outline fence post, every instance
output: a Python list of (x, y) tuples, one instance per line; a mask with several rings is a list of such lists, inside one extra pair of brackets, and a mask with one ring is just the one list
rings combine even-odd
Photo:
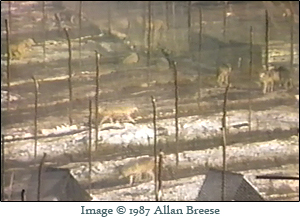
[(37, 81), (33, 75), (32, 78), (34, 83), (35, 89), (35, 101), (34, 106), (35, 104), (34, 117), (34, 158), (38, 157), (37, 156), (37, 131), (38, 127), (36, 126), (38, 126), (37, 122), (38, 114), (38, 93), (39, 85)]
[(69, 96), (69, 120), (71, 126), (73, 123), (72, 115), (73, 101), (72, 83), (72, 58), (71, 43), (68, 31), (67, 32), (67, 28), (64, 28), (64, 30), (68, 43), (68, 51), (69, 55), (68, 64), (68, 74), (69, 78), (68, 78)]
[(157, 184), (157, 139), (156, 132), (157, 134), (156, 125), (156, 99), (152, 96), (151, 95), (151, 99), (153, 110), (153, 124), (154, 140), (154, 170), (154, 174), (155, 192), (155, 200), (158, 201)]
[[(6, 35), (7, 57), (7, 110), (9, 113), (10, 107), (10, 62), (11, 58), (10, 43), (10, 28), (9, 23), (7, 19), (5, 19)], [(9, 3), (10, 5), (10, 0)]]
[(37, 196), (37, 201), (40, 201), (41, 183), (42, 179), (42, 170), (46, 156), (47, 155), (45, 152), (42, 158), (39, 166), (38, 175), (38, 181)]
[(225, 201), (225, 190), (226, 186), (225, 181), (225, 173), (227, 168), (226, 167), (226, 130), (227, 129), (226, 125), (227, 103), (227, 98), (228, 92), (230, 85), (230, 80), (228, 84), (226, 87), (224, 95), (223, 111), (222, 124), (222, 141), (223, 163), (222, 178), (221, 195), (221, 200), (224, 201)]

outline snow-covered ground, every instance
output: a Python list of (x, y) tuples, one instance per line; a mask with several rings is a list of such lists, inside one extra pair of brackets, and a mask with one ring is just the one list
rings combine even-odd
[[(286, 140), (276, 140), (263, 142), (249, 143), (251, 144), (238, 143), (233, 145), (227, 146), (226, 153), (228, 166), (240, 165), (249, 162), (267, 162), (275, 165), (286, 159), (292, 159), (297, 160), (299, 152), (298, 136), (293, 136)], [(191, 151), (185, 151), (179, 154), (180, 167), (184, 168), (188, 167), (192, 169), (199, 168), (215, 167), (222, 168), (222, 147), (221, 147), (211, 149)], [(98, 161), (92, 163), (92, 171), (91, 173), (92, 181), (95, 182), (103, 179), (110, 175), (117, 175), (118, 173), (116, 167), (117, 166), (125, 164), (135, 158), (127, 158), (125, 159), (111, 160), (102, 162)], [(88, 162), (78, 162), (76, 163), (71, 163), (62, 167), (70, 168), (73, 175), (80, 181), (86, 179), (88, 176), (89, 171), (88, 166)], [(175, 164), (175, 154), (165, 155), (164, 161), (165, 165), (171, 167)]]
[[(291, 174), (299, 175), (294, 163), (299, 162), (299, 137), (295, 135), (287, 139), (246, 143), (241, 142), (231, 145), (227, 145), (226, 155), (228, 169), (237, 170), (249, 169), (240, 173), (245, 174), (247, 179), (254, 184), (263, 195), (269, 199), (271, 194), (276, 194), (276, 189), (295, 195), (299, 190), (298, 184), (290, 181), (283, 181), (271, 183), (265, 180), (256, 180), (253, 176), (261, 174), (282, 172), (286, 174), (292, 170)], [(65, 153), (80, 152), (86, 151), (88, 143), (88, 130), (73, 134), (74, 131), (81, 131), (77, 126), (62, 126), (40, 132), (45, 136), (52, 136), (38, 140), (38, 156), (45, 152), (51, 157)], [(139, 124), (135, 125), (129, 124), (106, 124), (99, 132), (100, 142), (112, 147), (125, 147), (133, 143), (148, 146), (148, 139), (153, 142), (153, 130), (151, 124)], [(93, 189), (92, 194), (95, 200), (129, 201), (134, 200), (143, 201), (154, 200), (153, 191), (154, 187), (153, 182), (145, 182), (131, 186), (119, 184), (115, 187), (108, 187), (101, 189)], [(251, 128), (262, 130), (273, 130), (278, 128), (284, 130), (299, 127), (299, 113), (285, 107), (279, 107), (271, 110), (252, 112), (253, 123)], [(218, 113), (210, 116), (193, 116), (180, 118), (180, 138), (189, 140), (197, 137), (206, 138), (216, 135), (220, 135), (220, 122), (222, 114)], [(210, 167), (221, 168), (222, 164), (222, 146), (209, 149), (186, 151), (179, 152), (179, 166), (181, 170), (191, 171), (201, 169), (201, 174)], [(170, 201), (178, 200), (183, 201), (194, 201), (206, 175), (195, 175), (194, 171), (191, 177), (181, 178), (174, 180), (163, 181), (163, 200)], [(117, 167), (128, 163), (133, 157), (124, 159), (120, 157), (104, 161), (93, 161), (91, 174), (92, 184), (99, 184), (113, 180), (118, 180), (119, 174)], [(6, 158), (22, 161), (27, 161), (33, 159), (33, 139), (28, 140), (6, 142), (5, 154)], [(248, 131), (248, 111), (242, 110), (228, 111), (228, 127), (230, 127), (230, 133), (235, 133)], [(88, 162), (73, 162), (59, 167), (69, 168), (73, 176), (80, 182), (86, 184), (89, 174), (89, 167)], [(158, 127), (161, 127), (158, 139), (174, 137), (174, 120), (170, 119), (158, 120)], [(165, 168), (175, 168), (175, 154), (167, 154), (164, 158)]]
[[(87, 127), (83, 127), (63, 125), (52, 129), (44, 129), (40, 130), (39, 136), (49, 137), (38, 139), (38, 156), (42, 156), (44, 152), (50, 157), (67, 153), (78, 153), (86, 150), (88, 143), (88, 132)], [(153, 145), (153, 128), (152, 124), (138, 124), (134, 125), (126, 123), (124, 124), (105, 124), (99, 132), (100, 145), (102, 144), (126, 147), (129, 145), (139, 145), (148, 147), (149, 143)], [(275, 129), (287, 130), (299, 127), (299, 112), (288, 107), (280, 107), (271, 110), (252, 112), (252, 130), (267, 130), (272, 131)], [(179, 119), (180, 130), (179, 137), (183, 140), (190, 140), (198, 138), (204, 139), (215, 136), (222, 136), (220, 131), (222, 114), (218, 113), (210, 116), (195, 116), (183, 117)], [(34, 152), (33, 139), (14, 141), (6, 143), (7, 146), (5, 152), (6, 158), (20, 160), (31, 160)], [(228, 111), (227, 124), (230, 133), (248, 132), (248, 110)], [(158, 141), (174, 140), (175, 130), (174, 123), (174, 119), (157, 120), (158, 136)], [(5, 130), (6, 140), (18, 138), (32, 138), (33, 134), (19, 128), (17, 129)], [(94, 141), (95, 134), (93, 129), (92, 136), (92, 140)]]
[[(278, 174), (279, 172), (295, 174), (299, 167), (299, 165), (286, 165), (279, 168), (260, 169), (248, 171), (240, 171), (237, 173), (243, 174), (246, 179), (251, 182), (254, 186), (265, 199), (266, 200), (270, 200), (276, 195), (280, 195), (280, 193), (285, 192), (293, 198), (299, 193), (299, 185), (298, 181), (284, 180), (271, 181), (269, 180), (261, 180), (255, 179), (255, 175), (268, 174)], [(194, 201), (198, 195), (205, 178), (205, 175), (196, 175), (196, 176), (167, 181), (162, 182), (163, 201)], [(154, 186), (153, 182), (147, 182), (128, 188), (117, 188), (106, 192), (105, 189), (99, 190), (92, 190), (93, 201), (155, 201), (154, 190)]]
[[(295, 136), (285, 141), (279, 141), (259, 142), (246, 145), (239, 144), (233, 145), (227, 148), (228, 164), (236, 164), (256, 162), (260, 160), (269, 160), (275, 166), (279, 159), (293, 155), (296, 159), (299, 155), (298, 138)], [(299, 191), (299, 185), (297, 181), (283, 180), (278, 181), (262, 180), (257, 180), (254, 176), (262, 174), (281, 174), (299, 175), (298, 169), (300, 165), (279, 165), (279, 167), (273, 168), (244, 171), (237, 171), (245, 176), (258, 190), (265, 198), (271, 198), (268, 196), (277, 192), (282, 193), (284, 191), (288, 193), (293, 193), (297, 194)], [(154, 201), (154, 186), (153, 181), (135, 185), (131, 187), (125, 186), (106, 189), (96, 189), (92, 190), (92, 194), (95, 200), (108, 201)], [(163, 201), (192, 201), (196, 198), (205, 178), (205, 175), (197, 175), (195, 176), (173, 180), (163, 181)], [(195, 167), (201, 165), (209, 167), (216, 167), (221, 168), (222, 159), (221, 148), (217, 148), (200, 151), (187, 151), (180, 154), (180, 162), (187, 166)], [(96, 169), (94, 165), (92, 177), (95, 181), (95, 176), (99, 179), (109, 173), (103, 174), (98, 170), (96, 174)], [(166, 163), (175, 163), (173, 154), (166, 157)], [(81, 181), (77, 168), (73, 173), (76, 178)]]

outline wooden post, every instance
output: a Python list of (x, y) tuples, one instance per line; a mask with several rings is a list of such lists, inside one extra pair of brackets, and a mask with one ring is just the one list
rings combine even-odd
[(158, 201), (162, 201), (162, 173), (163, 157), (163, 153), (161, 149), (160, 150), (159, 156), (158, 167), (158, 196), (157, 194), (158, 198)]
[[(11, 58), (10, 45), (10, 28), (9, 23), (6, 18), (5, 20), (6, 34), (7, 57), (7, 109), (8, 113), (10, 109), (10, 62)], [(10, 5), (10, 0), (9, 3)]]
[(158, 201), (157, 184), (157, 139), (156, 132), (157, 134), (156, 125), (156, 99), (152, 96), (151, 95), (151, 99), (153, 110), (153, 124), (154, 140), (154, 144), (153, 142), (154, 148), (154, 177), (155, 193), (155, 200)]
[(35, 99), (34, 106), (35, 104), (34, 119), (34, 157), (36, 160), (37, 154), (37, 134), (38, 126), (37, 122), (38, 116), (38, 95), (39, 85), (37, 81), (33, 75), (32, 77), (34, 84), (35, 90), (34, 94), (35, 92)]
[(95, 100), (95, 150), (97, 150), (98, 146), (98, 127), (99, 123), (98, 119), (99, 103), (98, 105), (99, 97), (99, 70), (100, 54), (95, 49), (95, 53), (96, 59), (95, 58), (96, 64), (96, 83)]
[(4, 193), (5, 183), (5, 155), (4, 153), (5, 149), (4, 151), (5, 145), (5, 137), (2, 133), (1, 138), (1, 201), (4, 201), (5, 197)]
[(92, 139), (92, 100), (89, 100), (89, 142), (88, 153), (89, 159), (88, 157), (89, 161), (89, 193), (91, 193), (91, 168), (92, 170), (91, 161), (92, 160), (91, 157)]
[[(250, 26), (250, 48), (249, 52), (250, 50), (249, 59), (249, 81), (251, 85), (252, 78), (253, 62), (253, 31), (252, 26)], [(248, 125), (249, 132), (250, 134), (251, 130), (251, 126), (252, 114), (251, 115), (252, 109), (252, 104), (251, 95), (249, 92), (249, 100), (248, 98), (249, 106), (249, 112), (248, 119), (249, 127)]]
[(108, 34), (111, 35), (111, 18), (112, 20), (111, 15), (111, 3), (109, 0), (107, 3), (107, 13), (108, 19), (107, 17), (108, 23)]
[(178, 52), (178, 48), (176, 34), (176, 4), (175, 6), (176, 2), (174, 1), (172, 1), (172, 20), (173, 36), (173, 41), (175, 53), (176, 55)]
[(10, 1), (8, 1), (8, 23), (10, 28), (12, 28), (12, 21), (11, 6), (12, 2)]
[(187, 21), (188, 31), (188, 39), (189, 51), (191, 47), (191, 17), (192, 19), (191, 14), (191, 1), (189, 1), (187, 2), (188, 6), (188, 17)]
[(223, 34), (223, 40), (226, 41), (226, 30), (227, 26), (226, 28), (227, 24), (227, 6), (228, 2), (226, 1), (224, 1), (223, 16), (223, 28), (222, 32)]
[(227, 108), (226, 110), (227, 104), (227, 98), (228, 92), (230, 85), (230, 80), (228, 84), (226, 87), (224, 95), (223, 113), (222, 122), (222, 136), (223, 160), (223, 167), (222, 176), (221, 199), (223, 201), (225, 201), (225, 190), (226, 186), (225, 181), (226, 165), (226, 129), (226, 120)]
[(199, 51), (198, 49), (199, 53), (199, 57), (200, 57), (200, 53), (202, 49), (202, 43), (203, 27), (202, 23), (203, 21), (202, 9), (203, 8), (199, 7), (199, 49), (198, 47)]
[(266, 70), (270, 69), (268, 67), (269, 49), (269, 25), (268, 12), (269, 11), (265, 10), (265, 62)]
[(290, 71), (293, 75), (294, 70), (293, 72), (294, 53), (294, 13), (293, 8), (292, 1), (289, 1), (290, 7), (290, 13), (291, 11), (290, 20)]
[(22, 189), (21, 194), (21, 201), (26, 201), (25, 190), (26, 189)]
[(42, 21), (42, 30), (44, 35), (43, 44), (43, 60), (44, 68), (46, 68), (46, 37), (47, 39), (46, 34), (46, 28), (45, 30), (46, 22), (45, 6), (45, 1), (42, 1), (42, 12), (43, 16)]
[(172, 63), (174, 74), (174, 80), (175, 100), (175, 138), (176, 144), (175, 142), (176, 158), (176, 165), (177, 167), (179, 163), (178, 148), (178, 137), (179, 133), (178, 116), (178, 75), (177, 71), (176, 62), (172, 61)]
[(126, 16), (128, 23), (126, 30), (126, 35), (130, 37), (131, 33), (131, 20), (129, 14), (130, 16), (129, 9), (129, 4), (132, 4), (128, 1), (127, 1), (123, 3), (126, 3), (125, 7), (126, 15)]
[(147, 4), (148, 6), (147, 1), (143, 1), (142, 4), (143, 2), (143, 12), (142, 16), (143, 20), (143, 43), (145, 48), (147, 49), (147, 11), (148, 9)]
[(64, 30), (68, 43), (68, 51), (69, 55), (68, 64), (68, 72), (69, 78), (68, 78), (69, 96), (69, 120), (71, 126), (73, 123), (72, 115), (73, 101), (72, 82), (72, 59), (71, 42), (69, 36), (69, 34), (66, 28), (64, 28)]
[(42, 170), (46, 156), (47, 155), (45, 152), (42, 158), (39, 166), (38, 177), (38, 181), (37, 196), (37, 201), (40, 201), (41, 183), (42, 179)]
[(166, 12), (165, 16), (166, 22), (166, 26), (168, 30), (170, 27), (169, 11), (169, 1), (165, 1), (165, 6)]
[(81, 52), (82, 48), (81, 47), (82, 42), (81, 44), (82, 27), (82, 1), (79, 1), (79, 31), (78, 36), (79, 34), (78, 38), (79, 36), (79, 68), (80, 74), (82, 69), (81, 68), (82, 64), (81, 55), (82, 55)]
[[(199, 8), (199, 39), (198, 56), (198, 63), (201, 63), (202, 41), (203, 28), (202, 21), (202, 10), (200, 6)], [(199, 111), (200, 111), (201, 97), (201, 72), (199, 67), (198, 69), (198, 99), (197, 103)]]
[(152, 12), (151, 5), (151, 1), (148, 1), (148, 24), (147, 41), (147, 59), (148, 75), (147, 79), (148, 85), (149, 86), (150, 86), (150, 82), (151, 78), (149, 67), (150, 67), (151, 49), (151, 42), (152, 22), (151, 16)]
[(178, 137), (179, 133), (178, 116), (178, 79), (177, 75), (178, 75), (177, 71), (176, 62), (170, 58), (170, 52), (169, 52), (165, 49), (163, 49), (161, 50), (163, 54), (168, 61), (169, 65), (173, 70), (174, 82), (174, 90), (175, 96), (174, 94), (175, 102), (175, 149), (176, 161), (176, 165), (177, 167), (179, 163), (178, 148)]
[(9, 202), (12, 198), (13, 188), (14, 183), (14, 179), (15, 175), (14, 170), (11, 175), (9, 189), (10, 192), (8, 198)]

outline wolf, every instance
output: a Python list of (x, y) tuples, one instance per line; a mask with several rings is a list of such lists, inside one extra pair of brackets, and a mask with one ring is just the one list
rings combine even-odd
[(114, 120), (126, 119), (130, 121), (131, 123), (136, 124), (136, 121), (130, 116), (134, 113), (138, 111), (138, 108), (134, 106), (109, 106), (103, 109), (100, 109), (99, 116), (102, 117), (102, 120), (101, 120), (99, 125), (101, 126), (102, 124), (108, 120), (110, 120), (110, 123), (114, 123)]
[(232, 68), (230, 64), (224, 64), (220, 67), (218, 67), (217, 72), (217, 82), (220, 87), (224, 85), (227, 86), (229, 82), (229, 78), (232, 71)]
[(25, 55), (27, 51), (31, 46), (35, 45), (35, 43), (33, 39), (29, 38), (17, 44), (12, 44), (10, 47), (10, 55), (11, 59), (20, 59), (24, 58)]
[(291, 72), (285, 67), (284, 66), (280, 66), (276, 68), (275, 67), (273, 71), (278, 72), (276, 73), (280, 76), (279, 77), (280, 86), (286, 88), (284, 89), (288, 90), (294, 87), (293, 84), (291, 76)]
[(150, 157), (142, 157), (137, 159), (129, 161), (128, 163), (123, 166), (119, 168), (120, 175), (119, 179), (125, 178), (129, 178), (129, 184), (132, 186), (135, 182), (139, 182), (143, 180), (143, 176), (146, 176), (146, 179), (154, 180), (154, 158)]
[(280, 82), (280, 79), (279, 72), (272, 69), (273, 70), (265, 71), (259, 74), (259, 79), (263, 87), (263, 93), (266, 94), (268, 92), (273, 92), (274, 88), (274, 84), (277, 82)]

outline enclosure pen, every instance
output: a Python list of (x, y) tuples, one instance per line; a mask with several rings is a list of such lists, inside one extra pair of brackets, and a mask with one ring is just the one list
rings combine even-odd
[[(2, 35), (2, 82), (1, 101), (2, 105), (1, 180), (1, 201), (59, 201), (63, 200), (124, 201), (230, 201), (254, 201), (251, 191), (256, 194), (257, 201), (279, 201), (299, 199), (297, 181), (258, 179), (252, 176), (274, 176), (281, 173), (285, 176), (298, 177), (299, 157), (299, 103), (299, 27), (299, 1), (280, 2), (268, 1), (118, 1), (1, 1)], [(62, 184), (69, 184), (63, 190), (57, 191)], [(237, 175), (239, 183), (231, 181)], [(254, 186), (247, 192), (248, 183)], [(59, 180), (65, 177), (68, 182)]]

